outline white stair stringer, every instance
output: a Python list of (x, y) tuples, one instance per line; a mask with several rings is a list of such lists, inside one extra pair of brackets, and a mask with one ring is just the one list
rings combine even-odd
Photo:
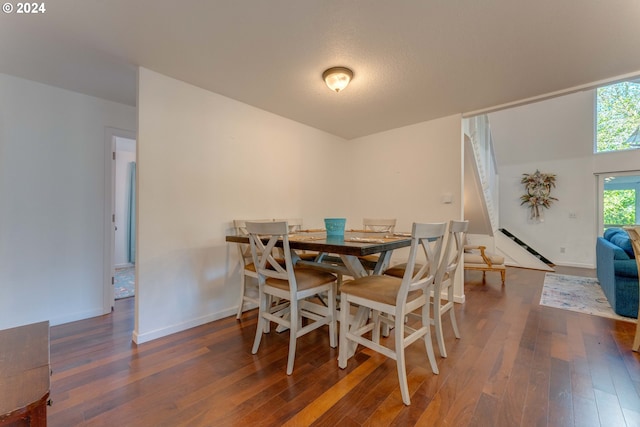
[(529, 252), (500, 231), (499, 230), (494, 234), (495, 242), (495, 248), (497, 253), (505, 258), (505, 265), (515, 267), (526, 268), (547, 271), (556, 271), (551, 267), (543, 262), (537, 257)]
[[(498, 188), (498, 172), (494, 154), (490, 128), (487, 115), (482, 115), (466, 119), (465, 129), (468, 138), (465, 138), (465, 218), (469, 219), (471, 232), (478, 233), (485, 233), (491, 235), (498, 229), (499, 223), (497, 203), (499, 199)], [(476, 218), (469, 218), (467, 212), (471, 214)]]
[(473, 151), (472, 143), (470, 138), (465, 138), (464, 173), (464, 218), (469, 221), (469, 228), (468, 232), (472, 234), (482, 234), (492, 236), (494, 229), (491, 218), (491, 214), (488, 208), (482, 183)]

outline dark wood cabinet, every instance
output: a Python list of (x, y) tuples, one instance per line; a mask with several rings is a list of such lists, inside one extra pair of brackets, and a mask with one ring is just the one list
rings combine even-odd
[(47, 426), (46, 409), (49, 400), (50, 380), (49, 339), (49, 322), (42, 322), (0, 331), (0, 427), (11, 426)]

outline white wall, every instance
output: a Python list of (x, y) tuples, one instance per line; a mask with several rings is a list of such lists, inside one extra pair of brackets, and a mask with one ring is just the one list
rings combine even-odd
[(105, 175), (105, 126), (135, 131), (136, 121), (135, 108), (6, 75), (0, 74), (0, 329), (46, 320), (55, 325), (104, 313), (103, 286)]
[[(391, 216), (399, 218), (399, 229), (407, 229), (413, 220), (436, 221), (461, 216), (461, 187), (460, 122), (457, 116), (397, 129), (350, 142), (306, 126), (143, 69), (140, 73), (138, 171), (138, 315), (134, 337), (141, 342), (233, 313), (237, 298), (239, 274), (235, 248), (223, 241), (234, 218), (304, 218), (308, 227), (321, 227), (326, 216), (345, 216), (356, 226), (364, 216)], [(105, 127), (135, 130), (137, 109), (0, 74), (0, 162), (0, 329), (47, 319), (57, 324), (103, 314), (104, 204)], [(439, 199), (444, 191), (454, 194), (454, 204), (444, 206)], [(432, 193), (433, 183), (438, 182), (438, 191)]]
[[(398, 218), (398, 230), (409, 230), (414, 221), (428, 222), (460, 218), (462, 211), (462, 140), (461, 117), (456, 115), (445, 118), (404, 127), (348, 141), (346, 156), (349, 160), (348, 181), (352, 191), (349, 215), (354, 221), (353, 226), (360, 227), (363, 217)], [(444, 204), (441, 197), (448, 193), (453, 196), (453, 203)]]
[(310, 227), (321, 226), (323, 217), (346, 214), (348, 199), (341, 176), (347, 165), (342, 154), (345, 140), (287, 119), (144, 69), (139, 69), (138, 195), (137, 302), (138, 314), (133, 339), (142, 342), (232, 314), (238, 301), (239, 268), (235, 248), (224, 240), (233, 219), (304, 217)]
[[(239, 267), (235, 248), (223, 241), (233, 219), (304, 217), (306, 227), (322, 227), (324, 217), (347, 216), (349, 226), (359, 226), (363, 216), (397, 217), (400, 229), (408, 229), (413, 221), (444, 221), (462, 216), (462, 169), (460, 116), (456, 116), (365, 137), (351, 142), (145, 69), (139, 70), (138, 197), (137, 300), (139, 310), (133, 339), (142, 342), (232, 314), (238, 301)], [(453, 194), (453, 204), (442, 205), (441, 195), (446, 192)]]
[[(553, 99), (493, 113), (489, 117), (499, 171), (500, 191), (500, 227), (507, 229), (556, 264), (561, 265), (595, 268), (595, 244), (597, 233), (597, 211), (596, 172), (640, 169), (640, 151), (619, 153), (593, 154), (595, 95), (593, 89)], [(525, 192), (520, 180), (523, 173), (532, 173), (536, 170), (557, 175), (557, 186), (551, 194), (559, 199), (551, 208), (544, 211), (544, 223), (535, 223), (528, 219), (528, 209), (520, 205), (520, 196)]]
[[(452, 219), (463, 219), (463, 169), (461, 116), (455, 115), (449, 117), (404, 127), (353, 140), (348, 143), (346, 156), (349, 160), (347, 181), (351, 190), (347, 227), (361, 227), (363, 217), (382, 218), (397, 218), (397, 230), (411, 231), (412, 222), (447, 222)], [(458, 301), (464, 301), (462, 274), (456, 276), (455, 296)], [(394, 259), (399, 260), (407, 255), (407, 251), (394, 251)], [(443, 203), (444, 194), (452, 195), (452, 204)]]

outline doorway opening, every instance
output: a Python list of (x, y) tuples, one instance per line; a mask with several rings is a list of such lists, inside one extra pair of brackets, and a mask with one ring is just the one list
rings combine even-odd
[[(104, 243), (105, 241), (103, 265), (103, 314), (111, 313), (114, 308), (115, 295), (116, 267), (132, 267), (132, 277), (136, 278), (135, 265), (135, 223), (135, 213), (137, 209), (134, 202), (133, 209), (134, 216), (127, 220), (127, 214), (121, 213), (128, 211), (130, 204), (125, 201), (129, 197), (137, 201), (136, 195), (127, 189), (127, 171), (131, 170), (129, 163), (136, 160), (136, 132), (109, 127), (105, 127), (105, 150), (104, 154), (105, 162)], [(127, 237), (132, 235), (134, 237), (133, 244), (134, 251), (122, 249), (122, 245), (129, 241)], [(116, 232), (119, 232), (118, 253), (116, 256)], [(116, 209), (116, 200), (125, 200), (123, 203), (119, 203)], [(135, 279), (133, 279), (133, 292), (135, 295)], [(129, 262), (129, 257), (132, 253), (133, 262)], [(124, 162), (115, 162), (117, 158), (122, 159)], [(129, 187), (136, 189), (135, 183)], [(120, 213), (116, 215), (117, 209), (121, 209)], [(128, 224), (129, 220), (134, 226), (132, 227)]]
[(133, 139), (115, 136), (115, 199), (114, 210), (115, 214), (114, 231), (114, 255), (113, 259), (114, 269), (114, 299), (121, 299), (135, 296), (135, 260), (136, 226), (136, 141)]

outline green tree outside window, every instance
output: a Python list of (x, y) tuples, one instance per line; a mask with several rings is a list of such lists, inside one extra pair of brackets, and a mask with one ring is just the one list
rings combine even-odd
[(603, 218), (605, 226), (610, 225), (620, 226), (621, 225), (632, 225), (636, 224), (635, 204), (636, 200), (636, 192), (632, 189), (627, 189), (623, 190), (605, 190), (603, 196), (603, 208), (604, 206)]
[(623, 82), (597, 89), (597, 103), (596, 152), (621, 150), (637, 148), (626, 142), (640, 124), (640, 83), (630, 82)]

